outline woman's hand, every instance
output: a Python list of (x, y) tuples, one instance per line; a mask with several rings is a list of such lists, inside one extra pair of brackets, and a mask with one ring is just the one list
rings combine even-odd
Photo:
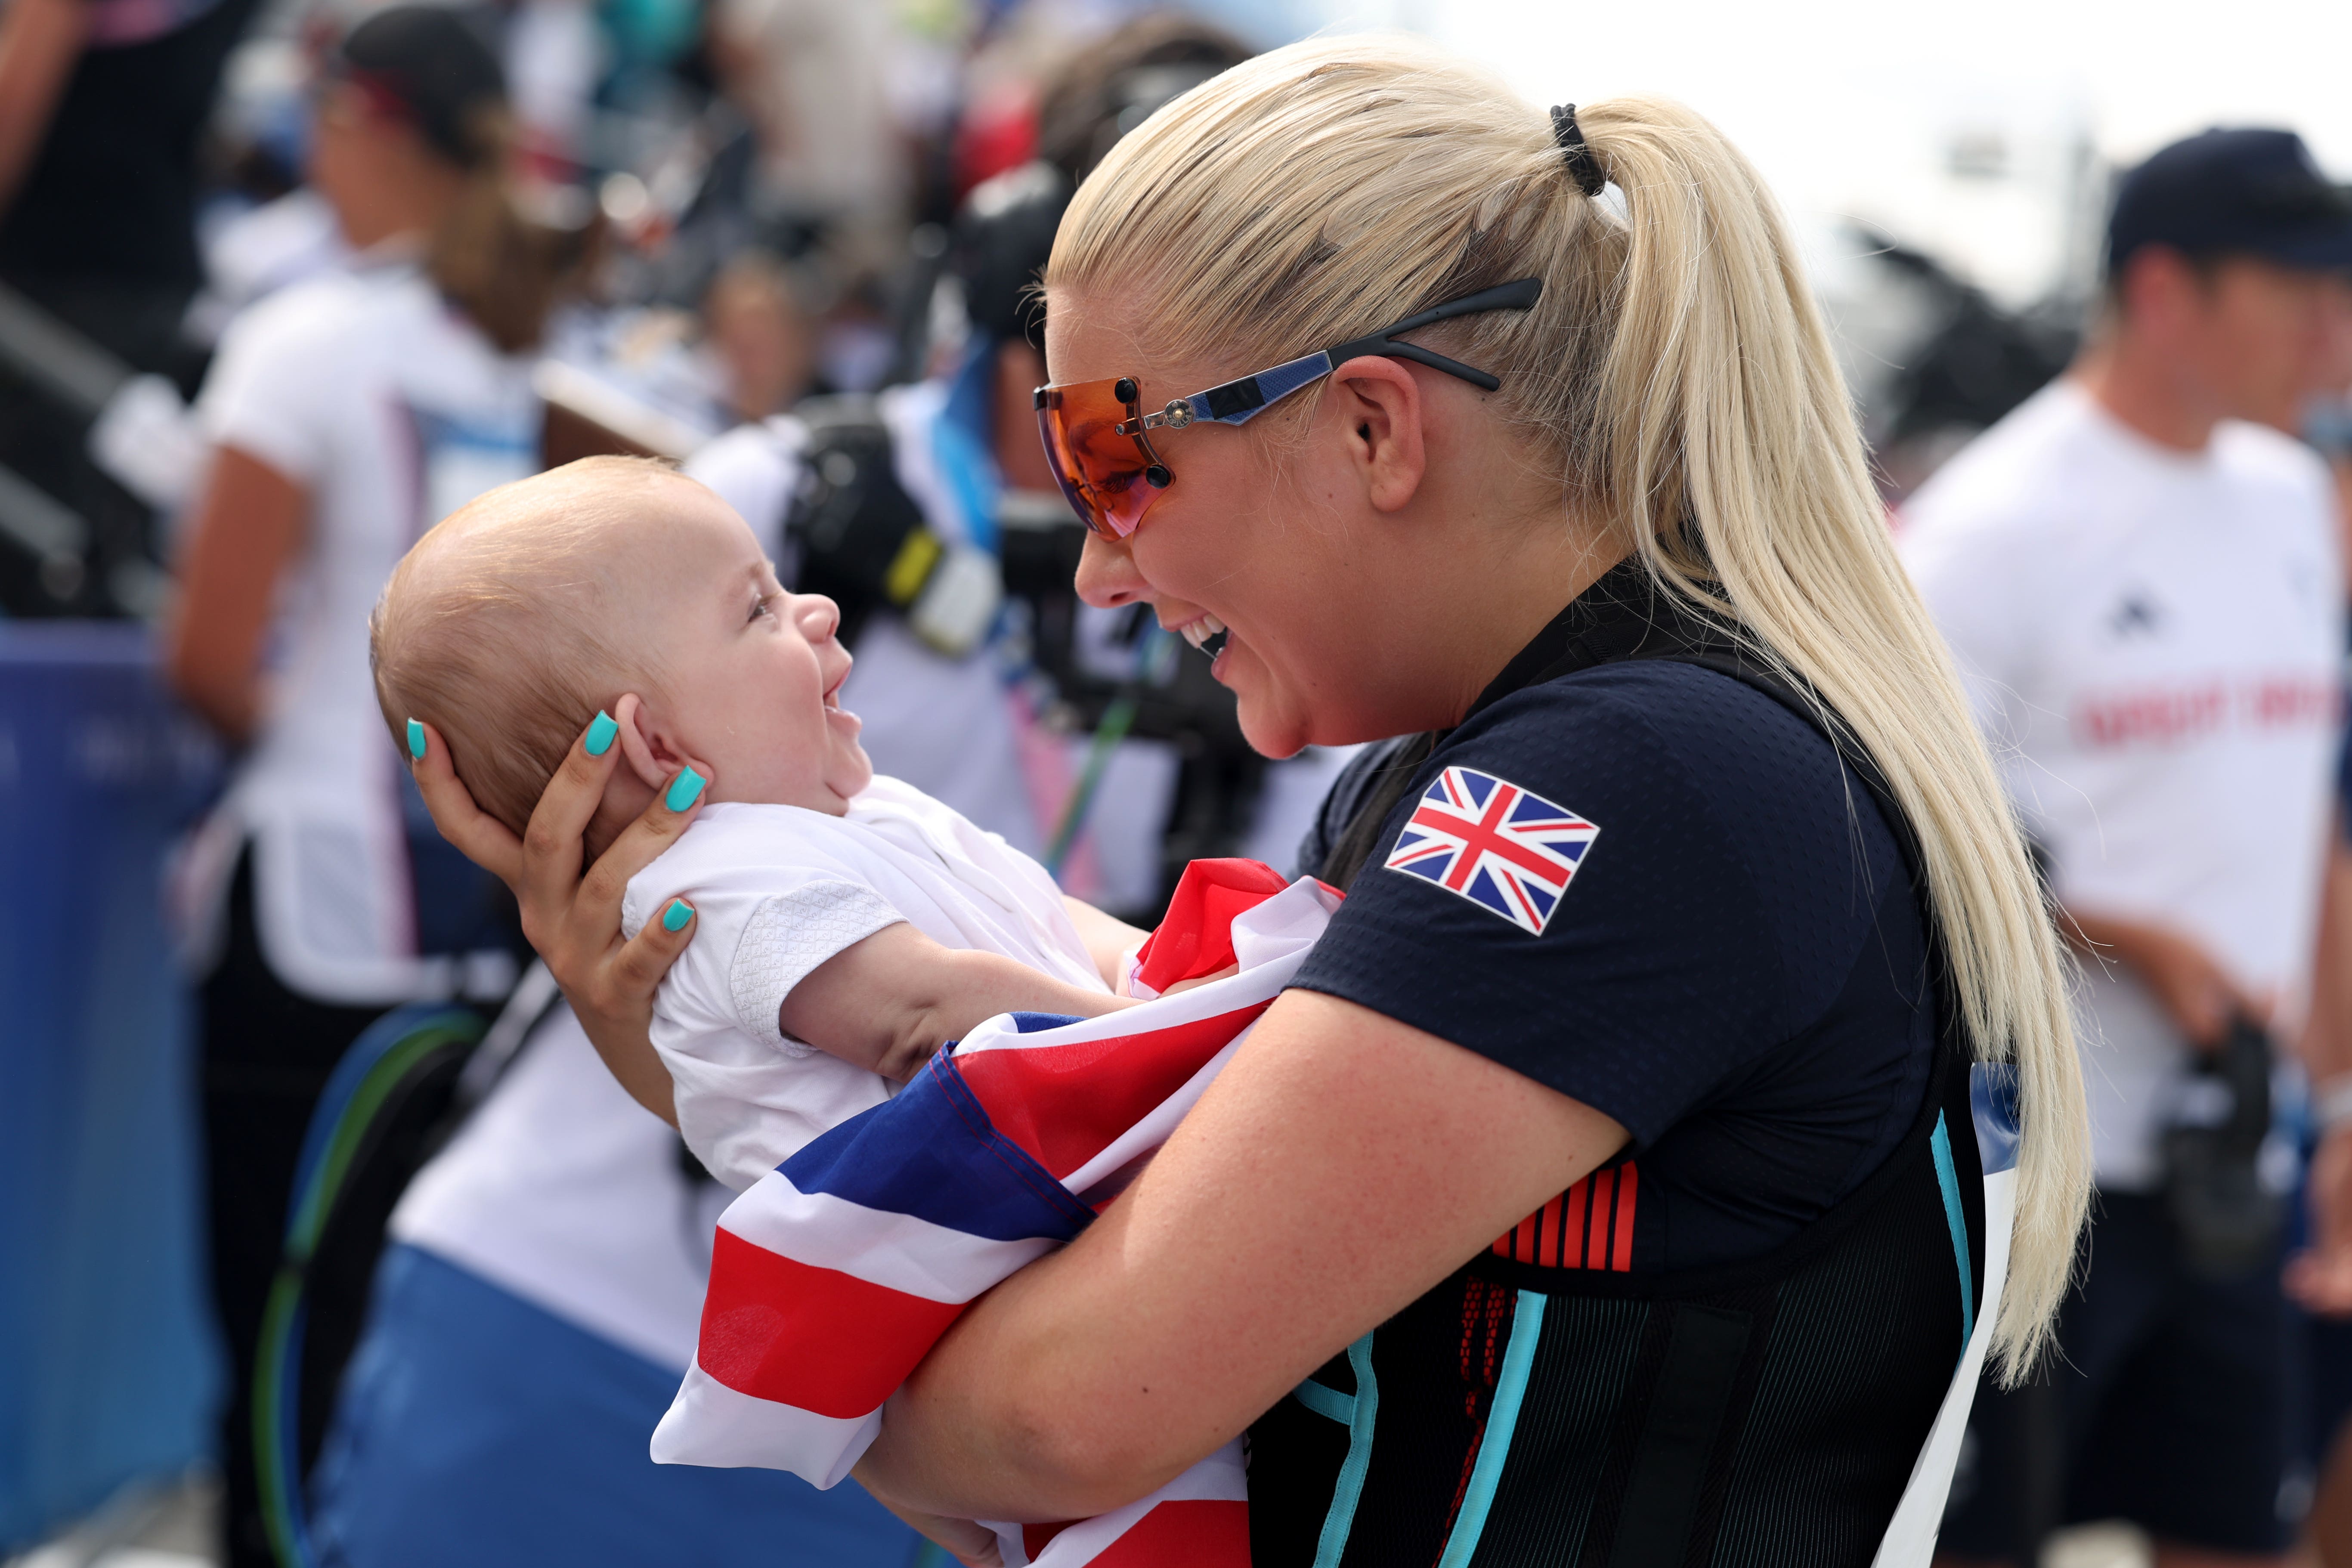
[(674, 930), (667, 918), (650, 919), (634, 940), (621, 935), (621, 903), (628, 880), (676, 841), (707, 796), (708, 767), (691, 767), (705, 784), (682, 788), (674, 781), (583, 875), (583, 832), (604, 798), (605, 784), (622, 758), (607, 721), (600, 719), (573, 746), (548, 785), (521, 838), (480, 809), (455, 772), (446, 744), (432, 727), (412, 721), (412, 769), (423, 797), (444, 837), (514, 889), (525, 935), (547, 964), (581, 1024), (617, 1080), (642, 1104), (675, 1125), (671, 1082), (651, 1046), (648, 1033), (654, 991), (693, 934), (692, 910), (678, 900), (663, 906), (666, 912), (683, 911)]
[(2192, 1047), (2210, 1053), (2221, 1045), (2235, 1017), (2242, 1016), (2266, 1024), (2272, 1009), (2263, 1000), (2249, 995), (2203, 945), (2169, 926), (2068, 908), (2061, 927), (2074, 939), (2074, 945), (2100, 963), (2120, 963), (2137, 975)]

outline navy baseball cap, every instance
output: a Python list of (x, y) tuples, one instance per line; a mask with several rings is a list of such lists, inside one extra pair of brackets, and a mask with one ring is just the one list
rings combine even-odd
[(507, 107), (507, 85), (499, 58), (473, 25), (446, 5), (402, 5), (377, 11), (352, 27), (330, 63), (339, 76), (362, 87), (379, 110), (412, 124), (430, 147), (458, 167), (471, 169), (494, 159), (503, 148), (484, 118)]
[(2352, 268), (2352, 195), (2325, 178), (2299, 135), (2284, 130), (2216, 128), (2164, 147), (2122, 178), (2107, 230), (2107, 270), (2111, 278), (2133, 252), (2148, 244), (2163, 244), (2189, 255), (2250, 254), (2290, 267), (2321, 270)]

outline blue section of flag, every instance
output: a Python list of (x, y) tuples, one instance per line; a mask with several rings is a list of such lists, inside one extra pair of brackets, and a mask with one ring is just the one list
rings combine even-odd
[(827, 1131), (778, 1168), (803, 1193), (824, 1193), (877, 1211), (907, 1215), (950, 1229), (1000, 1242), (1044, 1237), (1065, 1242), (1076, 1237), (1094, 1215), (1037, 1162), (995, 1131), (964, 1083), (951, 1054), (942, 1052), (896, 1097)]
[(1015, 1012), (1008, 1015), (1014, 1022), (1016, 1032), (1023, 1034), (1040, 1033), (1083, 1021), (1076, 1016), (1032, 1012)]

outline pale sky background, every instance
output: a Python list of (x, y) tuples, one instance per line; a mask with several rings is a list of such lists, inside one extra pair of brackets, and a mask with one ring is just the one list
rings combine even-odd
[[(2096, 205), (2103, 169), (2084, 179), (2078, 150), (2125, 165), (2176, 137), (2215, 124), (2284, 124), (2300, 131), (2335, 178), (2352, 181), (2352, 4), (2345, 0), (2221, 0), (2209, 4), (2021, 0), (1921, 4), (1893, 0), (1692, 0), (1570, 4), (1556, 0), (1292, 0), (1291, 13), (1307, 24), (1404, 26), (1493, 66), (1538, 106), (1650, 89), (1676, 96), (1716, 121), (1761, 168), (1800, 219), (1862, 216), (1953, 263), (2008, 302), (2023, 304), (2054, 285), (2068, 261), (2067, 209)], [(1955, 174), (1954, 147), (1965, 145), (1979, 171), (1997, 163), (2002, 173)]]

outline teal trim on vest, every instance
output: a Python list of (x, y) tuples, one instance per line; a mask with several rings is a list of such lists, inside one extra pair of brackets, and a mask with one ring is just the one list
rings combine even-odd
[(1347, 1544), (1370, 1460), (1378, 1405), (1378, 1387), (1371, 1357), (1373, 1334), (1368, 1333), (1348, 1348), (1348, 1358), (1356, 1381), (1356, 1394), (1351, 1397), (1309, 1380), (1292, 1392), (1311, 1411), (1346, 1423), (1350, 1430), (1348, 1452), (1334, 1486), (1332, 1500), (1320, 1533), (1313, 1568), (1338, 1568)]
[(1308, 1380), (1293, 1390), (1293, 1397), (1310, 1411), (1344, 1426), (1352, 1426), (1355, 1405), (1353, 1396), (1340, 1394), (1326, 1385)]
[(1955, 1253), (1959, 1283), (1962, 1326), (1961, 1342), (1963, 1355), (1972, 1336), (1974, 1288), (1967, 1230), (1957, 1176), (1956, 1163), (1943, 1112), (1939, 1110), (1930, 1141), (1938, 1185)]
[(1547, 1298), (1538, 1291), (1519, 1290), (1513, 1322), (1479, 1449), (1459, 1512), (1437, 1568), (1467, 1568), (1480, 1540), (1509, 1450), (1541, 1331)]

